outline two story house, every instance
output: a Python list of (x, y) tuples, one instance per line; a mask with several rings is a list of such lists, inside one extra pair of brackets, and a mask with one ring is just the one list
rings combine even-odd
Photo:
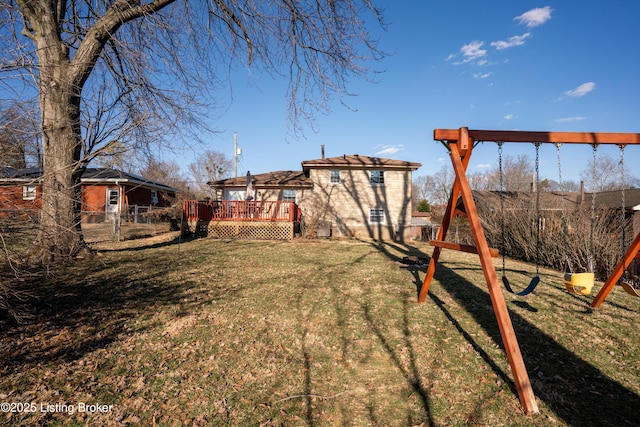
[(217, 190), (219, 200), (293, 201), (299, 207), (306, 230), (329, 229), (332, 236), (402, 241), (410, 239), (412, 175), (422, 164), (406, 161), (358, 155), (354, 154), (303, 161), (301, 171), (282, 171), (253, 175), (248, 186), (246, 177), (234, 178), (210, 182), (210, 186)]

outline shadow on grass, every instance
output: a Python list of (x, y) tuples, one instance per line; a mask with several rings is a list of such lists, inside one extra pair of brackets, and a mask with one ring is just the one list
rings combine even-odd
[(46, 274), (23, 285), (34, 297), (23, 303), (30, 307), (32, 318), (23, 324), (0, 323), (0, 330), (4, 329), (0, 338), (0, 374), (5, 375), (40, 366), (49, 366), (64, 362), (71, 362), (99, 349), (103, 349), (115, 342), (154, 326), (153, 315), (170, 307), (175, 318), (187, 316), (198, 307), (219, 299), (230, 297), (239, 289), (226, 286), (207, 288), (184, 278), (179, 280), (166, 278), (172, 271), (176, 262), (181, 262), (178, 256), (159, 255), (155, 251), (138, 252), (126, 258), (120, 257), (105, 260), (100, 257), (54, 268)]
[[(519, 339), (520, 348), (527, 366), (536, 398), (543, 401), (554, 413), (569, 425), (578, 426), (594, 425), (603, 426), (640, 425), (640, 397), (620, 383), (608, 377), (596, 367), (572, 353), (569, 349), (561, 345), (552, 337), (515, 312), (510, 311), (512, 322)], [(457, 300), (486, 332), (497, 345), (504, 349), (498, 326), (488, 293), (475, 286), (451, 268), (438, 264), (434, 278), (444, 290)], [(459, 324), (441, 301), (434, 295), (430, 293), (431, 299), (493, 370), (496, 374), (505, 380), (515, 394), (516, 390), (511, 373), (504, 373)], [(415, 247), (392, 245), (393, 248), (406, 254), (428, 256)], [(537, 310), (527, 302), (514, 302), (515, 306), (531, 311)], [(393, 260), (398, 260), (383, 243), (379, 245), (381, 253), (386, 254)], [(422, 284), (419, 271), (413, 270), (414, 282), (419, 290)]]
[[(101, 248), (97, 251), (106, 253), (111, 252), (116, 253), (121, 252), (138, 251), (175, 246), (178, 251), (181, 245), (197, 239), (197, 237), (176, 235), (175, 237), (157, 242), (155, 241), (149, 242), (151, 238), (146, 238), (132, 239), (124, 241), (112, 248)], [(164, 237), (161, 235), (155, 237), (159, 238)]]
[[(420, 381), (420, 374), (417, 366), (415, 352), (411, 342), (408, 315), (408, 304), (405, 298), (403, 306), (403, 331), (404, 347), (408, 351), (409, 367), (405, 366), (397, 352), (387, 339), (378, 325), (375, 316), (372, 315), (369, 305), (365, 303), (362, 307), (364, 314), (366, 320), (383, 347), (390, 357), (394, 364), (400, 371), (410, 388), (420, 398), (420, 402), (425, 412), (428, 427), (436, 425), (432, 415), (431, 404), (429, 394)], [(408, 415), (407, 425), (416, 425), (416, 420), (411, 420), (411, 412)]]

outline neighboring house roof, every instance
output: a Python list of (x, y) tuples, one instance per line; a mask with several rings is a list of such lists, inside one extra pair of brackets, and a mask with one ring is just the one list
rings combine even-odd
[[(108, 183), (125, 183), (133, 185), (143, 186), (162, 191), (176, 193), (178, 190), (160, 182), (143, 178), (133, 174), (127, 173), (113, 169), (101, 168), (87, 168), (81, 178), (81, 182), (89, 184)], [(42, 168), (33, 168), (19, 169), (8, 167), (0, 168), (0, 183), (5, 182), (28, 182), (41, 181), (43, 173)]]
[(345, 155), (337, 157), (323, 158), (315, 160), (302, 161), (302, 167), (305, 172), (312, 168), (323, 168), (327, 169), (336, 168), (350, 168), (383, 169), (398, 169), (415, 170), (422, 166), (420, 163), (404, 161), (392, 159), (364, 156), (355, 154), (353, 155)]
[[(306, 177), (302, 171), (277, 171), (260, 174), (251, 175), (252, 181), (253, 188), (313, 188), (313, 183), (310, 179)], [(245, 187), (247, 182), (246, 176), (232, 178), (208, 182), (208, 185), (215, 188), (240, 187)]]
[(411, 225), (414, 226), (430, 226), (434, 224), (431, 221), (431, 214), (430, 212), (426, 212), (412, 211), (411, 216)]
[[(595, 203), (596, 207), (601, 208), (603, 207), (616, 209), (621, 207), (622, 203), (622, 194), (621, 190), (614, 190), (616, 191), (595, 192)], [(625, 189), (625, 208), (632, 210), (640, 210), (640, 189)], [(585, 193), (585, 201), (591, 202), (592, 193)]]
[(157, 181), (144, 178), (134, 174), (128, 173), (113, 169), (101, 168), (89, 168), (82, 174), (81, 182), (86, 183), (105, 183), (103, 182), (124, 183), (134, 185), (143, 186), (158, 190), (176, 193), (178, 190), (168, 185)]
[(0, 182), (27, 182), (40, 181), (42, 174), (42, 168), (31, 168), (21, 169), (10, 167), (2, 167), (0, 170)]

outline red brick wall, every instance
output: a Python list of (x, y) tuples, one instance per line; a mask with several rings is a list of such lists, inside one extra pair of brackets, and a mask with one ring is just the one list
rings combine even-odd
[[(37, 184), (35, 200), (23, 200), (23, 184), (17, 185), (8, 185), (0, 186), (0, 217), (8, 217), (15, 214), (15, 210), (38, 211), (42, 208), (42, 186)], [(111, 184), (83, 185), (82, 190), (82, 211), (93, 212), (105, 212), (106, 192), (108, 188), (119, 188), (115, 185)], [(147, 206), (151, 205), (151, 189), (128, 185), (121, 185), (122, 188), (125, 192), (125, 198), (123, 201), (124, 204)], [(171, 201), (163, 197), (164, 193), (158, 190), (158, 207), (165, 207), (171, 205)]]
[(95, 212), (105, 212), (106, 189), (110, 187), (102, 185), (83, 185), (82, 190), (82, 211)]
[[(107, 189), (118, 188), (116, 185), (83, 185), (83, 206), (82, 210), (86, 211), (101, 212), (105, 212), (106, 194)], [(151, 205), (151, 189), (125, 184), (121, 184), (121, 190), (125, 192), (124, 197), (122, 201), (123, 205), (134, 206), (132, 205), (147, 206)], [(158, 191), (158, 203), (154, 206), (163, 207), (171, 206), (171, 202), (163, 197), (163, 192)]]
[(125, 196), (125, 203), (131, 206), (134, 205), (148, 206), (151, 205), (151, 190), (147, 188), (143, 188), (129, 185), (124, 186)]
[(23, 200), (23, 184), (18, 185), (14, 185), (0, 186), (0, 217), (9, 217), (15, 214), (15, 210), (34, 211), (40, 211), (42, 204), (42, 188), (40, 184), (36, 186), (36, 200)]
[[(125, 203), (131, 206), (134, 205), (147, 206), (152, 205), (151, 196), (151, 189), (135, 186), (125, 185)], [(162, 207), (166, 207), (171, 206), (171, 201), (164, 197), (165, 193), (159, 190), (157, 191), (158, 199), (158, 203), (153, 206)]]

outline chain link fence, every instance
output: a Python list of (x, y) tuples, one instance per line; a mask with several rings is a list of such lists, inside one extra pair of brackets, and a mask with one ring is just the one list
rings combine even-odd
[(120, 213), (98, 212), (82, 212), (82, 230), (86, 242), (91, 243), (110, 241), (120, 241), (153, 236), (167, 232), (180, 230), (180, 224), (182, 213), (177, 207), (165, 207), (161, 208), (150, 206), (131, 205), (126, 207)]
[[(179, 207), (162, 207), (132, 205), (126, 207), (119, 213), (83, 211), (81, 225), (84, 238), (87, 243), (120, 241), (153, 236), (167, 232), (180, 230), (182, 212)], [(5, 244), (10, 247), (28, 245), (34, 241), (37, 228), (40, 221), (40, 211), (23, 209), (17, 210), (2, 209), (0, 213), (0, 234), (5, 240)]]

